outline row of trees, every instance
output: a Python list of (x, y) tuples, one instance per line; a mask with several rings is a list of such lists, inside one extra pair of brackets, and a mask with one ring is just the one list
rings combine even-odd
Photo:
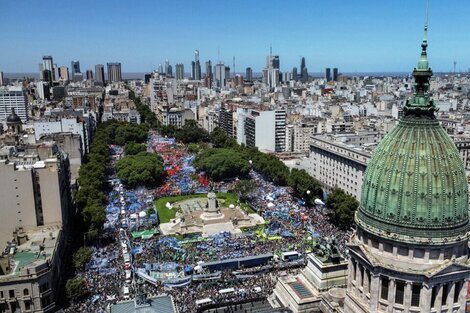
[(325, 204), (329, 211), (328, 215), (332, 222), (336, 225), (341, 228), (346, 229), (350, 228), (354, 223), (354, 218), (355, 212), (359, 205), (359, 202), (352, 196), (347, 194), (339, 188), (334, 188), (328, 195)]

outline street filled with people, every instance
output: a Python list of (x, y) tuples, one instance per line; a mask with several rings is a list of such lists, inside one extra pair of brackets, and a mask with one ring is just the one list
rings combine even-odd
[[(92, 259), (83, 271), (77, 271), (76, 276), (85, 278), (90, 297), (71, 303), (65, 312), (105, 312), (111, 305), (121, 301), (133, 299), (136, 295), (136, 280), (145, 280), (144, 288), (148, 298), (162, 294), (171, 295), (178, 312), (195, 312), (205, 305), (248, 302), (252, 299), (264, 299), (273, 292), (278, 276), (291, 272), (296, 273), (304, 267), (306, 253), (312, 251), (316, 238), (334, 236), (342, 254), (346, 257), (346, 242), (350, 233), (340, 231), (328, 221), (323, 205), (306, 206), (305, 201), (294, 196), (290, 188), (277, 186), (265, 179), (254, 170), (250, 172), (251, 180), (255, 182), (255, 188), (245, 196), (248, 204), (266, 221), (264, 225), (246, 229), (240, 235), (223, 232), (210, 237), (192, 236), (186, 238), (159, 235), (159, 219), (155, 205), (156, 199), (166, 196), (200, 193), (203, 198), (210, 188), (222, 192), (232, 190), (237, 181), (212, 183), (203, 173), (198, 173), (192, 164), (195, 155), (189, 152), (185, 145), (177, 143), (174, 139), (161, 137), (152, 132), (147, 143), (147, 149), (163, 157), (167, 177), (164, 184), (156, 189), (128, 188), (112, 173), (108, 180), (113, 189), (109, 192), (103, 233), (99, 238), (85, 243), (92, 249)], [(124, 156), (123, 147), (110, 146), (112, 156), (111, 169), (115, 162)], [(285, 259), (281, 256), (287, 252), (297, 252), (297, 258)], [(219, 260), (222, 264), (210, 265)]]

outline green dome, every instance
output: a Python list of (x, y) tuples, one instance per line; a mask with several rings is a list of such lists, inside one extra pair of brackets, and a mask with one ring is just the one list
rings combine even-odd
[(366, 170), (363, 181), (361, 204), (356, 215), (356, 221), (360, 228), (379, 236), (402, 242), (434, 244), (449, 243), (467, 238), (470, 230), (468, 210), (468, 187), (466, 173), (457, 149), (453, 141), (439, 124), (434, 115), (436, 108), (428, 93), (429, 82), (432, 72), (428, 65), (426, 49), (427, 39), (423, 40), (421, 58), (413, 73), (415, 81), (415, 92), (412, 98), (408, 100), (404, 108), (404, 116), (399, 123), (380, 143), (374, 152)]
[(394, 239), (409, 241), (452, 241), (452, 238), (465, 237), (469, 228), (467, 179), (461, 159), (454, 143), (435, 119), (409, 117), (401, 120), (396, 128), (383, 139), (374, 152), (366, 171), (363, 182), (361, 204), (356, 219), (358, 224), (367, 230), (382, 236), (388, 235)]

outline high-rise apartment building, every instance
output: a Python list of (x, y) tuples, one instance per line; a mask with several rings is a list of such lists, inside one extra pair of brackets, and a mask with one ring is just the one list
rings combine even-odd
[(274, 55), (274, 56), (271, 54), (266, 57), (266, 66), (263, 70), (263, 82), (271, 89), (275, 88), (275, 87), (279, 86), (280, 80), (280, 72), (279, 68), (280, 64), (280, 60), (278, 55)]
[(5, 121), (12, 112), (13, 109), (20, 118), (22, 122), (26, 122), (28, 119), (28, 103), (26, 94), (22, 88), (14, 86), (16, 87), (4, 87), (0, 88), (0, 121)]
[(176, 63), (176, 79), (179, 80), (183, 80), (184, 78), (184, 65), (182, 63), (178, 63), (177, 65)]
[[(55, 81), (56, 79), (54, 71), (54, 67), (53, 60), (52, 56), (43, 56), (43, 71), (46, 70), (50, 71), (51, 77), (51, 81)], [(43, 79), (45, 80), (44, 77)]]
[(105, 80), (104, 67), (102, 64), (96, 64), (95, 67), (95, 82), (98, 82), (102, 84), (103, 85), (105, 84)]
[(69, 71), (68, 67), (64, 66), (63, 66), (59, 68), (59, 79), (66, 81), (68, 81), (70, 79), (69, 76)]
[(215, 83), (217, 87), (221, 88), (225, 87), (226, 83), (226, 74), (225, 67), (224, 63), (217, 63), (215, 67)]
[(251, 67), (247, 67), (246, 70), (245, 80), (248, 82), (252, 82), (253, 80), (253, 71)]
[(121, 63), (117, 62), (113, 62), (115, 63), (107, 63), (107, 69), (108, 79), (108, 83), (116, 82), (120, 82), (122, 78), (121, 75)]
[(237, 142), (240, 144), (244, 144), (248, 147), (256, 147), (262, 151), (277, 152), (285, 152), (286, 134), (286, 111), (282, 109), (268, 111), (264, 111), (239, 108), (237, 111), (237, 118), (238, 122), (237, 129)]
[(192, 63), (192, 79), (195, 80), (200, 80), (201, 78), (201, 67), (199, 57), (199, 52), (200, 51), (196, 50), (194, 52), (194, 60)]
[(338, 81), (338, 68), (333, 68), (333, 73), (332, 80), (334, 81)]
[(81, 73), (80, 68), (80, 64), (78, 60), (75, 60), (71, 62), (72, 78), (74, 77), (76, 73)]
[(326, 68), (325, 71), (325, 80), (328, 82), (332, 80), (331, 72), (331, 68)]

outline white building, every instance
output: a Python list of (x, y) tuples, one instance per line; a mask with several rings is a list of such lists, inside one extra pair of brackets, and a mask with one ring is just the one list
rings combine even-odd
[(21, 119), (24, 124), (28, 119), (28, 103), (26, 94), (21, 87), (4, 87), (0, 89), (0, 121), (5, 121), (7, 117), (11, 114), (13, 108), (16, 113)]
[(87, 128), (84, 122), (75, 117), (73, 118), (69, 118), (64, 117), (57, 120), (34, 121), (35, 137), (38, 141), (42, 136), (47, 135), (61, 133), (68, 133), (77, 134), (81, 136), (82, 145), (84, 152), (88, 152), (89, 146), (89, 140), (90, 136), (87, 131)]
[(244, 144), (249, 147), (256, 147), (260, 150), (274, 152), (285, 152), (286, 132), (286, 111), (282, 109), (267, 111), (261, 111), (250, 109), (239, 108), (237, 111), (237, 142)]

